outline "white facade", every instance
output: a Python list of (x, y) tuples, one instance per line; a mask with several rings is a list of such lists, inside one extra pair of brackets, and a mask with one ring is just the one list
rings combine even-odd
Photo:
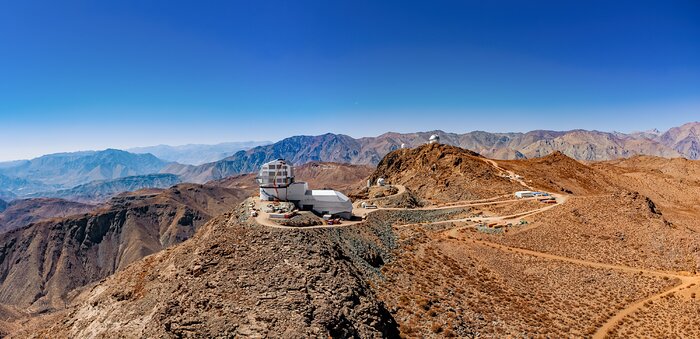
[(352, 214), (352, 203), (350, 199), (342, 193), (334, 190), (309, 190), (306, 182), (295, 182), (294, 177), (293, 167), (281, 159), (278, 159), (267, 163), (262, 166), (259, 172), (257, 179), (260, 191), (260, 199), (264, 201), (269, 201), (276, 200), (293, 202), (300, 210), (312, 210), (320, 214), (326, 214), (337, 215), (349, 219)]
[(517, 191), (519, 192), (515, 192), (515, 197), (518, 198), (522, 198), (535, 197), (534, 192), (530, 191)]
[(440, 137), (436, 134), (434, 134), (430, 136), (429, 141), (430, 144), (439, 143), (440, 143)]

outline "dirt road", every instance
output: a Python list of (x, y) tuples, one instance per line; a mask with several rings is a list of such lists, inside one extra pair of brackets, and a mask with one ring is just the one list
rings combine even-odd
[[(615, 270), (635, 274), (643, 274), (651, 276), (672, 278), (680, 280), (679, 284), (665, 291), (634, 302), (618, 312), (607, 320), (595, 333), (593, 338), (604, 338), (626, 317), (638, 311), (647, 304), (670, 294), (685, 290), (690, 290), (700, 293), (700, 276), (684, 274), (677, 272), (668, 272), (596, 262), (572, 258), (520, 248), (512, 247), (493, 242), (474, 239), (468, 239), (460, 234), (461, 230), (475, 226), (472, 225), (451, 228), (443, 233), (447, 236), (481, 246), (486, 246), (503, 251), (538, 257), (544, 259), (561, 261), (594, 268)], [(506, 204), (528, 200), (536, 200), (536, 198), (498, 200), (506, 196), (500, 196), (491, 198), (472, 201), (457, 202), (447, 205), (426, 207), (414, 209), (394, 208), (356, 209), (359, 215), (365, 216), (377, 210), (420, 210), (424, 211), (501, 204)], [(559, 194), (551, 194), (558, 203), (533, 210), (511, 215), (454, 219), (421, 224), (427, 225), (464, 222), (468, 220), (480, 222), (509, 221), (525, 218), (548, 210), (563, 204), (568, 200), (568, 196)], [(261, 211), (256, 219), (259, 224), (271, 227), (291, 229), (323, 229), (353, 226), (363, 223), (365, 221), (347, 221), (340, 225), (324, 225), (299, 228), (279, 225), (269, 220), (267, 214)], [(532, 190), (532, 188), (514, 173), (503, 169), (495, 161), (488, 159), (483, 159), (503, 173), (508, 173), (512, 180), (516, 180), (525, 187)], [(535, 225), (514, 230), (511, 234), (522, 232), (539, 226)], [(406, 191), (405, 187), (396, 184), (398, 190), (397, 195)], [(417, 224), (396, 225), (402, 227), (414, 226)]]

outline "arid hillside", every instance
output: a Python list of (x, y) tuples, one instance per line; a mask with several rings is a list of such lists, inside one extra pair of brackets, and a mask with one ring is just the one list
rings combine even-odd
[(375, 172), (369, 178), (375, 184), (378, 178), (383, 178), (390, 184), (401, 185), (413, 192), (421, 199), (438, 203), (474, 199), (481, 199), (511, 193), (524, 188), (522, 185), (503, 176), (500, 170), (476, 153), (458, 147), (436, 144), (430, 144), (411, 149), (402, 149), (391, 152), (379, 163)]
[(680, 158), (668, 159), (656, 157), (642, 156), (628, 159), (597, 163), (593, 166), (609, 177), (609, 179), (618, 185), (647, 196), (657, 205), (660, 212), (675, 228), (686, 228), (696, 232), (700, 232), (700, 224), (697, 220), (700, 216), (698, 209), (700, 205), (700, 161)]
[(389, 238), (379, 239), (387, 229), (347, 230), (301, 230), (292, 232), (268, 228), (251, 222), (242, 207), (228, 214), (212, 220), (192, 239), (180, 245), (147, 258), (95, 286), (86, 289), (77, 299), (77, 306), (61, 314), (59, 319), (65, 319), (34, 333), (38, 337), (46, 336), (75, 337), (95, 336), (107, 338), (130, 337), (234, 337), (243, 336), (284, 337), (398, 337), (398, 328), (388, 310), (379, 302), (367, 281), (367, 271), (375, 271), (371, 257), (363, 258), (364, 250), (392, 240)]
[(247, 194), (241, 190), (189, 184), (182, 184), (155, 195), (136, 195), (114, 198), (110, 203), (91, 213), (41, 221), (26, 227), (14, 230), (0, 235), (0, 276), (4, 277), (0, 283), (0, 303), (25, 308), (31, 311), (49, 310), (63, 305), (63, 297), (73, 289), (101, 279), (146, 256), (190, 238), (200, 226), (213, 217), (227, 211), (245, 198)]
[(595, 169), (571, 158), (558, 151), (542, 157), (532, 159), (509, 161), (497, 161), (500, 167), (518, 174), (526, 179), (526, 183), (540, 189), (556, 192), (560, 192), (578, 195), (584, 195), (610, 193), (616, 191), (617, 187), (602, 173)]
[[(557, 152), (541, 158), (506, 161), (489, 159), (457, 147), (433, 144), (390, 152), (369, 176), (374, 182), (380, 177), (387, 179), (380, 198), (364, 197), (370, 202), (409, 196), (421, 200), (421, 204), (379, 205), (372, 209), (357, 208), (367, 219), (305, 228), (258, 223), (247, 201), (200, 227), (192, 239), (135, 262), (109, 277), (86, 285), (67, 296), (65, 309), (1, 325), (14, 337), (230, 337), (405, 337), (409, 338), (546, 337), (620, 338), (654, 336), (697, 337), (700, 333), (697, 295), (700, 291), (698, 221), (698, 163), (685, 160), (639, 157), (621, 161), (584, 164)], [(226, 179), (231, 187), (251, 188), (252, 176)], [(528, 189), (546, 192), (546, 196), (514, 199), (513, 192)]]
[(4, 211), (0, 210), (0, 233), (7, 232), (30, 224), (44, 219), (65, 217), (70, 215), (87, 213), (96, 206), (87, 204), (58, 199), (46, 198), (30, 199), (16, 200), (9, 203)]

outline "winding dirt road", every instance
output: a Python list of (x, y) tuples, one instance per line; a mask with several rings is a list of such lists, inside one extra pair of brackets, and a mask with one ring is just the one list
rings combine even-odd
[[(545, 259), (571, 263), (594, 268), (615, 270), (629, 273), (678, 279), (680, 283), (673, 287), (662, 292), (637, 301), (621, 310), (607, 320), (594, 334), (592, 338), (606, 338), (610, 332), (626, 317), (638, 311), (650, 302), (653, 302), (670, 294), (685, 290), (689, 293), (696, 292), (700, 293), (700, 276), (674, 272), (659, 271), (590, 261), (566, 257), (522, 248), (512, 247), (493, 242), (463, 237), (461, 231), (465, 229), (474, 227), (474, 224), (452, 228), (443, 232), (446, 236), (464, 241), (469, 241), (475, 245), (486, 246), (503, 251), (532, 256)], [(405, 227), (419, 225), (433, 225), (449, 223), (472, 221), (482, 222), (507, 221), (525, 218), (548, 210), (563, 204), (568, 200), (568, 196), (559, 194), (550, 194), (556, 199), (557, 203), (552, 205), (520, 213), (502, 216), (463, 218), (419, 224), (396, 225), (399, 227)], [(359, 215), (366, 216), (377, 210), (420, 210), (424, 211), (512, 203), (527, 200), (534, 200), (538, 198), (498, 200), (507, 196), (498, 196), (493, 198), (470, 201), (456, 202), (442, 206), (435, 206), (412, 209), (398, 208), (356, 209)], [(327, 225), (304, 227), (281, 226), (269, 220), (266, 214), (260, 208), (259, 215), (255, 219), (259, 224), (275, 228), (296, 229), (324, 229), (353, 226), (363, 223), (365, 221), (347, 221), (340, 225), (331, 226)], [(510, 179), (518, 182), (524, 187), (533, 190), (521, 177), (511, 171), (503, 169), (494, 161), (490, 159), (482, 159), (502, 173), (506, 173)], [(510, 233), (511, 234), (522, 232), (538, 226), (522, 227)], [(404, 193), (407, 189), (403, 186), (397, 185), (398, 192), (392, 196)], [(262, 207), (260, 201), (256, 199), (258, 206)], [(390, 196), (377, 199), (389, 198)]]

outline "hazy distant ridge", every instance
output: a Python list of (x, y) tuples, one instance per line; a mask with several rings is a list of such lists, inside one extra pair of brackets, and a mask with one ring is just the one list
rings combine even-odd
[(439, 135), (442, 143), (469, 149), (491, 158), (506, 159), (537, 158), (559, 151), (575, 159), (585, 161), (598, 161), (624, 158), (640, 154), (667, 157), (684, 157), (690, 159), (698, 159), (700, 154), (700, 123), (694, 122), (670, 129), (663, 133), (623, 133), (580, 130), (564, 131), (554, 131), (538, 130), (525, 133), (494, 133), (477, 131), (461, 134), (434, 131), (411, 133), (386, 133), (376, 137), (368, 137), (356, 139), (346, 135), (329, 133), (317, 136), (294, 136), (270, 145), (260, 146), (244, 151), (240, 151), (222, 160), (197, 166), (187, 166), (172, 164), (162, 171), (179, 175), (184, 181), (195, 182), (203, 182), (220, 179), (232, 175), (253, 172), (262, 164), (273, 159), (284, 158), (296, 164), (318, 161), (376, 165), (385, 155), (404, 144), (408, 147), (414, 147), (426, 143), (431, 134)]
[(152, 154), (161, 159), (191, 165), (199, 165), (204, 163), (217, 161), (232, 155), (237, 151), (249, 149), (257, 146), (270, 144), (273, 142), (265, 141), (248, 141), (244, 142), (230, 142), (211, 145), (199, 144), (192, 144), (177, 146), (161, 145), (126, 149), (130, 152), (139, 154), (148, 153)]

